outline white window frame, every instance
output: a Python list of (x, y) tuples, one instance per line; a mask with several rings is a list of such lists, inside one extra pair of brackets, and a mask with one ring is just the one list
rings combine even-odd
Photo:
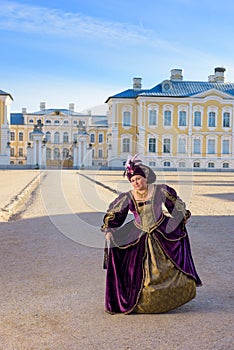
[[(156, 105), (149, 105), (148, 108), (148, 126), (151, 127), (156, 127), (158, 124), (158, 106)], [(151, 112), (155, 112), (156, 113), (155, 118), (155, 123), (151, 124), (153, 123), (150, 123), (151, 119)]]
[[(232, 126), (232, 110), (230, 108), (226, 107), (225, 107), (223, 108), (222, 109), (222, 129), (225, 130), (229, 130)], [(224, 126), (224, 115), (225, 113), (229, 113), (229, 127)]]
[[(218, 108), (215, 106), (210, 106), (207, 111), (207, 127), (209, 130), (213, 130), (217, 128), (217, 124)], [(214, 116), (215, 126), (209, 126), (210, 114), (210, 113), (214, 113)]]
[[(173, 139), (171, 135), (164, 135), (162, 139), (162, 154), (165, 155), (171, 155), (172, 153)], [(168, 139), (170, 140), (170, 152), (164, 152), (164, 148), (165, 140)]]
[[(128, 129), (132, 126), (132, 107), (128, 106), (124, 106), (122, 110), (122, 126), (123, 128)], [(129, 125), (124, 125), (124, 123), (125, 113), (129, 113)]]
[[(231, 150), (231, 138), (226, 136), (223, 136), (221, 139), (221, 152), (222, 156), (230, 156)], [(224, 153), (224, 141), (228, 141), (229, 142), (228, 153)]]
[[(102, 132), (98, 134), (98, 143), (101, 144), (104, 142), (104, 134)], [(99, 140), (99, 137), (102, 136), (102, 141)]]
[[(169, 129), (169, 128), (173, 127), (173, 106), (169, 105), (165, 105), (164, 107), (163, 105), (163, 126), (165, 129)], [(170, 111), (171, 115), (171, 124), (169, 125), (165, 125), (165, 112), (168, 112), (166, 111)]]
[[(182, 136), (182, 135), (178, 137), (177, 152), (179, 154), (186, 154), (187, 152), (187, 139), (185, 135)], [(184, 151), (181, 152), (180, 149), (180, 142), (183, 141), (184, 143)]]
[[(188, 106), (183, 105), (179, 105), (181, 106), (178, 106), (178, 127), (183, 130), (184, 128), (185, 130), (188, 126)], [(185, 113), (185, 125), (180, 125), (180, 116), (181, 112)]]
[[(126, 154), (132, 153), (132, 135), (128, 134), (122, 134), (121, 137), (121, 153)], [(124, 151), (123, 148), (124, 148), (123, 145), (123, 140), (125, 139), (129, 139), (129, 149), (128, 151)]]
[[(216, 155), (217, 157), (217, 138), (213, 137), (207, 137), (206, 148), (206, 154), (210, 156), (211, 155), (215, 156)], [(214, 153), (207, 152), (209, 151), (209, 145), (210, 141), (213, 141), (214, 143)]]
[[(194, 136), (192, 142), (192, 153), (195, 154), (201, 154), (202, 152), (202, 138), (199, 136)], [(198, 153), (199, 152), (195, 152), (195, 142), (197, 139), (200, 143), (200, 147), (198, 148), (200, 148), (200, 152)]]

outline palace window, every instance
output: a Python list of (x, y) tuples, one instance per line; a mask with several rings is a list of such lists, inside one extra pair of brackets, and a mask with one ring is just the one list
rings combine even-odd
[(98, 151), (98, 158), (103, 158), (103, 151), (104, 150), (100, 149)]
[(13, 157), (15, 156), (15, 149), (11, 147), (10, 150), (10, 156)]
[(23, 157), (23, 148), (19, 148), (18, 151), (18, 153), (19, 157)]
[(171, 126), (172, 122), (171, 111), (167, 110), (165, 111), (164, 112), (164, 126)]
[(157, 124), (157, 111), (152, 109), (150, 109), (149, 112), (149, 125), (152, 126), (156, 126)]
[(165, 161), (163, 164), (164, 167), (170, 167), (170, 165), (171, 165), (169, 161)]
[(196, 111), (195, 113), (194, 111), (194, 127), (201, 127), (201, 113), (200, 111)]
[(209, 112), (208, 121), (208, 126), (211, 127), (216, 127), (216, 116), (215, 112)]
[(186, 140), (184, 138), (180, 138), (179, 140), (178, 147), (178, 153), (186, 153)]
[(55, 124), (60, 124), (60, 121), (59, 120), (55, 120), (54, 123)]
[(229, 128), (230, 126), (230, 114), (229, 112), (225, 112), (223, 115), (223, 126), (224, 128), (227, 127)]
[(149, 152), (151, 152), (155, 153), (156, 151), (156, 139), (154, 138), (149, 138), (149, 147), (148, 148)]
[(209, 162), (208, 164), (208, 168), (214, 168), (215, 166), (214, 162)]
[(23, 141), (23, 132), (19, 132), (19, 141)]
[(51, 120), (46, 120), (46, 124), (51, 124)]
[(227, 162), (223, 163), (223, 168), (229, 168), (229, 164), (230, 163)]
[(230, 152), (230, 144), (229, 140), (223, 140), (222, 143), (222, 154), (229, 154)]
[(209, 139), (207, 145), (207, 153), (210, 154), (215, 154), (215, 140), (211, 139)]
[(123, 126), (127, 126), (127, 127), (131, 126), (130, 113), (129, 111), (124, 111), (123, 114)]
[(201, 152), (201, 140), (199, 139), (194, 139), (193, 144), (193, 153), (196, 154), (200, 154)]
[(54, 159), (56, 160), (60, 159), (60, 152), (59, 148), (55, 148), (54, 151)]
[(129, 153), (130, 151), (130, 139), (128, 138), (123, 138), (122, 143), (123, 148), (122, 146), (123, 152), (127, 153), (125, 152)]
[(15, 141), (15, 132), (10, 132), (10, 139), (11, 141)]
[(90, 143), (95, 143), (95, 134), (93, 133), (91, 134), (90, 135)]
[(98, 137), (98, 141), (99, 143), (103, 143), (103, 134), (99, 134)]
[(186, 126), (186, 111), (179, 111), (179, 126)]
[(59, 143), (60, 141), (60, 136), (59, 132), (55, 132), (54, 137), (54, 143)]
[(64, 132), (63, 135), (63, 141), (64, 143), (68, 143), (69, 141), (69, 136), (68, 132)]
[(180, 168), (185, 168), (186, 165), (185, 162), (181, 161), (183, 162), (179, 162), (179, 164), (178, 164)]
[(163, 141), (163, 153), (170, 153), (171, 151), (171, 140), (169, 138), (165, 138)]
[(157, 164), (153, 161), (150, 161), (149, 164), (150, 167), (155, 167), (156, 165)]
[(46, 133), (46, 138), (47, 142), (51, 142), (51, 134), (48, 130)]
[(50, 148), (46, 148), (46, 159), (51, 160), (51, 149)]
[(193, 165), (194, 168), (200, 168), (200, 162), (194, 162)]

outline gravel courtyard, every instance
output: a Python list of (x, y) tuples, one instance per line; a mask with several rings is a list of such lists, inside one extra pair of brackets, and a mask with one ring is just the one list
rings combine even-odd
[[(111, 189), (118, 191), (128, 190), (129, 186), (122, 173), (65, 170), (61, 171), (45, 171), (40, 174), (41, 180), (25, 203), (8, 221), (0, 218), (0, 259), (1, 267), (0, 302), (0, 350), (7, 350), (117, 350), (137, 349), (178, 350), (234, 350), (233, 332), (234, 310), (233, 292), (234, 288), (233, 277), (234, 173), (200, 173), (179, 175), (174, 173), (159, 174), (158, 181), (164, 181), (176, 189), (180, 195), (187, 203), (192, 215), (188, 227), (194, 260), (199, 274), (203, 282), (203, 286), (197, 289), (197, 297), (189, 303), (167, 314), (153, 315), (110, 315), (104, 312), (105, 271), (102, 266), (104, 238), (99, 230), (103, 215), (109, 203), (116, 195)], [(2, 198), (0, 203), (2, 207), (13, 196), (12, 187), (8, 188), (9, 180), (16, 181), (15, 191), (20, 191), (20, 180), (23, 188), (37, 173), (20, 172), (0, 171), (0, 178)]]

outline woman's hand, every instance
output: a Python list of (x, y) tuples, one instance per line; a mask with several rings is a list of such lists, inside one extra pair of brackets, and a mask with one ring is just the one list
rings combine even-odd
[(105, 233), (105, 238), (108, 242), (112, 237), (112, 233), (108, 231), (106, 232)]

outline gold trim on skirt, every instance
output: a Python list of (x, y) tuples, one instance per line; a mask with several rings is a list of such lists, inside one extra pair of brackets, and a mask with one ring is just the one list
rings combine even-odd
[(137, 313), (163, 313), (185, 304), (196, 296), (196, 285), (195, 280), (185, 274), (174, 265), (165, 254), (158, 241), (149, 234), (146, 240), (146, 254), (144, 262), (144, 278), (142, 290), (137, 304), (133, 311)]

